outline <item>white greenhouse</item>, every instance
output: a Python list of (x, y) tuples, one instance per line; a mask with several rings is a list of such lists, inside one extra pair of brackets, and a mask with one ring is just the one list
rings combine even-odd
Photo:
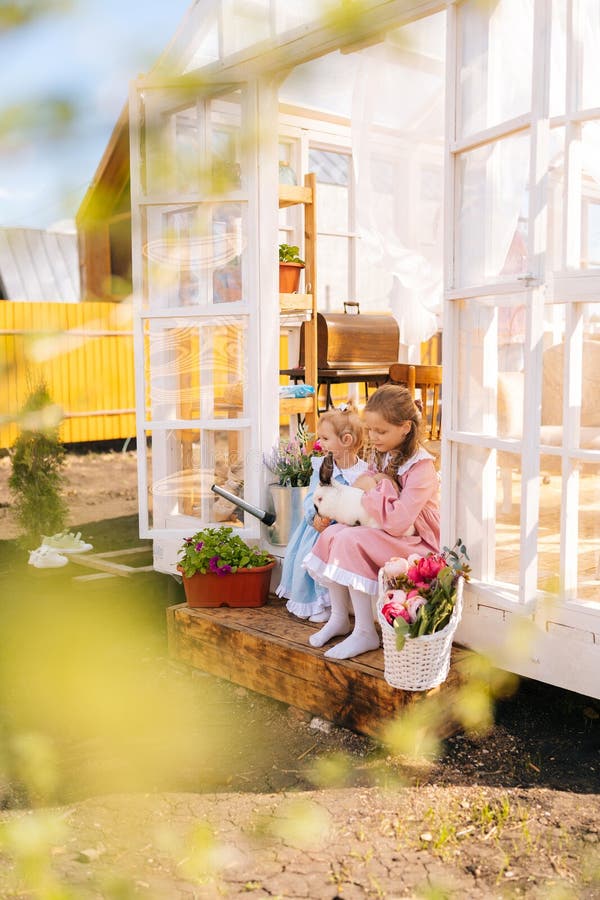
[[(342, 5), (343, 15), (321, 0), (196, 0), (157, 66), (133, 85), (130, 94), (131, 183), (141, 535), (153, 539), (155, 569), (175, 573), (181, 539), (206, 525), (223, 523), (212, 483), (243, 485), (244, 499), (264, 509), (271, 475), (263, 460), (295, 412), (314, 425), (315, 401), (280, 402), (281, 369), (296, 362), (301, 324), (305, 326), (307, 382), (316, 352), (317, 313), (339, 313), (348, 301), (359, 301), (361, 315), (389, 315), (399, 326), (398, 360), (423, 364), (423, 347), (442, 332), (441, 506), (443, 543), (451, 546), (459, 535), (468, 547), (473, 571), (456, 640), (468, 648), (489, 653), (500, 668), (600, 698), (600, 9), (598, 0), (369, 0)], [(282, 242), (300, 246), (308, 262), (303, 294), (279, 295), (277, 247)], [(247, 515), (238, 521), (241, 535), (269, 546), (267, 528)], [(357, 383), (344, 390), (363, 398)]]

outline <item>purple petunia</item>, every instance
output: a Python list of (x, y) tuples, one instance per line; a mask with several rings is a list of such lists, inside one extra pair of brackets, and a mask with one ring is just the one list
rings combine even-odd
[(232, 572), (232, 567), (228, 564), (224, 564), (221, 566), (219, 566), (219, 556), (213, 556), (209, 561), (209, 567), (210, 571), (219, 575), (224, 575)]
[(199, 541), (195, 546), (195, 550), (199, 552), (202, 548), (204, 546), (204, 542), (203, 541)]

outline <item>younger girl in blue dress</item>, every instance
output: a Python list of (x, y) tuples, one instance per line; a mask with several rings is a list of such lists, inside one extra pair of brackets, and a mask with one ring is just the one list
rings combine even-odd
[[(303, 559), (310, 550), (323, 530), (330, 524), (331, 520), (314, 515), (313, 494), (319, 482), (319, 471), (322, 461), (321, 455), (312, 458), (313, 470), (307, 496), (304, 502), (304, 518), (292, 534), (285, 553), (281, 582), (276, 591), (278, 596), (288, 598), (286, 606), (288, 611), (303, 619), (309, 618), (312, 622), (324, 622), (329, 619), (330, 603), (327, 589), (315, 582), (301, 565)], [(368, 469), (367, 463), (358, 457), (363, 445), (363, 424), (358, 414), (350, 403), (325, 412), (319, 419), (317, 430), (318, 443), (324, 452), (332, 454), (334, 463), (333, 478), (343, 484), (352, 484), (356, 478)]]

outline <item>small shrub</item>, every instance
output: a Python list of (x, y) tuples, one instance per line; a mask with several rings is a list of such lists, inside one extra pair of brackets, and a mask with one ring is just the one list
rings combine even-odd
[(57, 434), (61, 411), (52, 403), (46, 383), (39, 382), (27, 399), (20, 416), (21, 430), (10, 450), (12, 469), (8, 484), (15, 498), (15, 507), (18, 520), (23, 530), (22, 542), (37, 545), (42, 534), (53, 534), (64, 529), (67, 516), (67, 506), (61, 494), (65, 449)]

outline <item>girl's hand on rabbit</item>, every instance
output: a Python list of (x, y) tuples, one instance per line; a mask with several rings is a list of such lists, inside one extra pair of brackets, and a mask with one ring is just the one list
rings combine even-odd
[(314, 517), (313, 522), (313, 526), (318, 532), (322, 532), (332, 523), (332, 519), (328, 517), (321, 516), (317, 513)]
[(368, 491), (374, 488), (384, 480), (390, 481), (398, 494), (399, 492), (398, 484), (395, 479), (383, 473), (365, 473), (357, 478), (352, 485), (364, 491)]
[(370, 473), (368, 474), (366, 473), (361, 475), (353, 482), (352, 486), (359, 489), (364, 491), (368, 491), (374, 488), (377, 484), (376, 475)]

